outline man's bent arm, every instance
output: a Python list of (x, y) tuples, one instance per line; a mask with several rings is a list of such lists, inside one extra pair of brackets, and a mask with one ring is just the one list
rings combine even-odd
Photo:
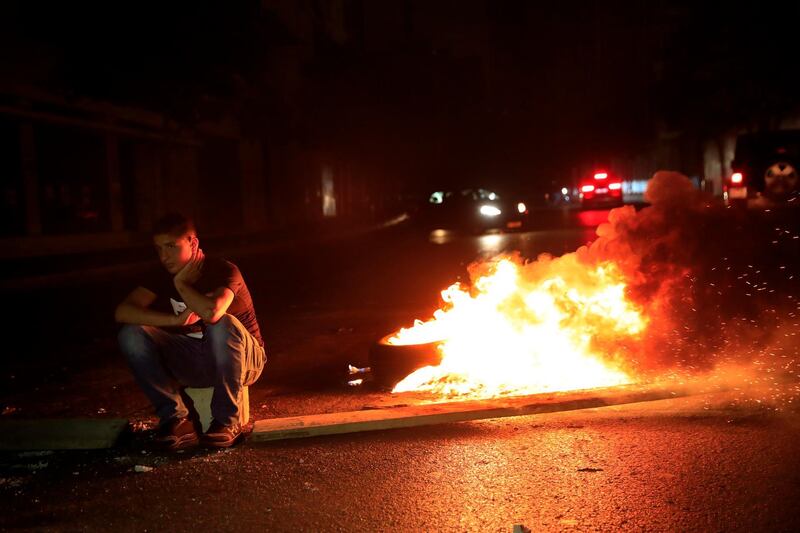
[(199, 292), (189, 284), (184, 281), (176, 281), (175, 286), (179, 293), (183, 298), (188, 308), (198, 315), (205, 322), (209, 324), (214, 324), (225, 314), (234, 297), (233, 291), (227, 287), (219, 287), (212, 293), (205, 295)]
[(156, 295), (147, 289), (142, 287), (137, 287), (118, 305), (115, 311), (115, 320), (120, 323), (124, 323), (153, 326), (172, 326), (176, 325), (176, 315), (157, 311), (147, 308), (152, 304), (156, 297)]

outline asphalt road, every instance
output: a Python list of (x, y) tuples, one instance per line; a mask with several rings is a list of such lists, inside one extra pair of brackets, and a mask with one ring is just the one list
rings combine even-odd
[[(111, 308), (136, 280), (120, 279), (25, 293), (22, 305), (47, 310), (47, 327), (20, 322), (14, 326), (31, 340), (19, 353), (28, 360), (8, 365), (3, 376), (3, 416), (125, 416), (137, 430), (115, 449), (100, 452), (6, 453), (0, 456), (0, 529), (123, 531), (376, 531), (510, 531), (515, 523), (535, 530), (792, 531), (800, 525), (800, 417), (795, 404), (773, 404), (740, 391), (592, 410), (263, 444), (247, 443), (225, 452), (195, 451), (173, 455), (154, 452), (147, 445), (152, 416), (114, 349)], [(369, 345), (384, 334), (427, 315), (436, 307), (439, 290), (466, 274), (465, 266), (478, 257), (516, 250), (531, 258), (544, 251), (559, 255), (591, 240), (603, 213), (587, 212), (552, 216), (538, 229), (527, 233), (479, 236), (422, 232), (410, 226), (398, 226), (342, 240), (235, 255), (253, 293), (272, 359), (263, 379), (251, 389), (251, 408), (254, 419), (358, 409), (386, 396), (343, 386), (345, 364), (365, 364)], [(153, 469), (136, 473), (136, 465)]]
[[(796, 413), (776, 413), (753, 407), (729, 407), (729, 397), (709, 396), (567, 413), (293, 441), (265, 445), (245, 444), (228, 452), (192, 454), (176, 458), (120, 451), (17, 459), (41, 466), (15, 487), (3, 487), (5, 508), (0, 523), (4, 529), (130, 531), (508, 531), (516, 524), (523, 524), (535, 531), (589, 530), (676, 531), (796, 531), (800, 521), (796, 505), (800, 494), (800, 419)], [(132, 472), (135, 463), (154, 468), (145, 474)]]

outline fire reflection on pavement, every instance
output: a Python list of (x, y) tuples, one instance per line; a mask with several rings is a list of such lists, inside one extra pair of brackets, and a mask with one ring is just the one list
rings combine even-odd
[(607, 221), (608, 221), (609, 210), (592, 210), (579, 212), (578, 219), (581, 226), (586, 227), (595, 227)]
[[(476, 240), (478, 245), (477, 251), (481, 254), (486, 255), (496, 255), (506, 250), (509, 246), (512, 236), (508, 234), (498, 233), (491, 233), (478, 236)], [(448, 244), (458, 241), (460, 237), (463, 238), (466, 236), (455, 231), (442, 229), (435, 229), (429, 235), (429, 242), (435, 244), (441, 245)]]

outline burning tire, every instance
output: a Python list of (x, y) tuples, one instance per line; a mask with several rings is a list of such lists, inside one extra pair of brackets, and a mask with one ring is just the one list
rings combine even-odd
[(408, 345), (397, 345), (389, 344), (388, 340), (394, 334), (389, 334), (378, 341), (370, 348), (369, 359), (375, 385), (379, 387), (391, 389), (406, 376), (416, 370), (425, 366), (438, 365), (441, 361), (441, 355), (437, 348), (438, 342)]

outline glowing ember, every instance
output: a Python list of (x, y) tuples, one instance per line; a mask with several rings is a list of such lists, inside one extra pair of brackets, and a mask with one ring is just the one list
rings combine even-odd
[(417, 344), (438, 341), (442, 356), (441, 365), (424, 367), (409, 375), (395, 387), (394, 392), (427, 391), (446, 396), (480, 398), (619, 385), (635, 381), (620, 364), (626, 344), (637, 339), (647, 324), (636, 307), (626, 298), (624, 277), (614, 263), (584, 264), (573, 253), (554, 260), (544, 257), (535, 263), (522, 264), (519, 260), (508, 257), (473, 267), (471, 273), (474, 280), (472, 291), (456, 283), (441, 293), (445, 305), (427, 322), (417, 321), (413, 327), (399, 330), (388, 342), (396, 345)]

